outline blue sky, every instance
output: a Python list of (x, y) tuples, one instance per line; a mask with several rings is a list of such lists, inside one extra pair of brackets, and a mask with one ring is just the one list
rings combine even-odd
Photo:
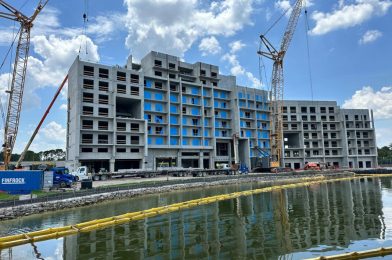
[[(247, 0), (203, 1), (191, 0), (126, 0), (122, 1), (88, 0), (70, 0), (66, 1), (50, 1), (38, 17), (32, 30), (31, 47), (20, 128), (15, 151), (20, 152), (34, 129), (72, 62), (79, 53), (85, 59), (112, 65), (125, 63), (127, 56), (131, 53), (137, 61), (152, 49), (179, 56), (189, 62), (199, 61), (219, 65), (222, 74), (236, 74), (239, 84), (253, 87), (268, 88), (272, 63), (264, 58), (265, 68), (260, 71), (257, 52), (259, 45), (259, 35), (267, 30), (295, 1)], [(392, 50), (392, 0), (307, 0), (309, 28), (307, 30), (305, 16), (303, 11), (285, 60), (285, 99), (311, 100), (311, 94), (306, 39), (308, 33), (314, 100), (336, 100), (338, 104), (348, 108), (371, 108), (375, 112), (378, 147), (392, 142)], [(66, 128), (66, 94), (65, 90), (54, 106), (32, 148), (36, 151), (52, 148), (64, 148)], [(13, 37), (13, 31), (18, 28), (13, 22), (0, 18), (0, 57), (2, 62)], [(267, 35), (268, 39), (278, 47), (288, 19), (285, 15)], [(0, 72), (0, 94), (4, 106), (6, 100), (5, 90), (9, 79), (10, 64), (8, 59)], [(38, 1), (15, 1), (6, 1), (19, 9), (27, 15), (31, 15)], [(86, 11), (89, 21), (84, 25), (82, 16)]]

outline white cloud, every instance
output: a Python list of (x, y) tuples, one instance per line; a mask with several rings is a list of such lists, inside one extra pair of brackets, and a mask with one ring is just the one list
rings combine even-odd
[(377, 30), (370, 30), (366, 32), (365, 33), (361, 38), (359, 41), (360, 44), (365, 44), (370, 43), (375, 41), (382, 36), (382, 32), (381, 32)]
[(311, 30), (311, 34), (316, 35), (322, 35), (336, 30), (341, 29), (352, 27), (361, 24), (375, 16), (381, 16), (386, 14), (391, 6), (392, 6), (392, 2), (389, 0), (355, 0), (354, 4), (349, 4), (345, 5), (343, 1), (339, 1), (339, 8), (329, 13), (325, 13), (317, 11), (312, 14), (312, 18), (316, 23), (315, 27)]
[(123, 0), (127, 7), (126, 24), (128, 31), (126, 42), (127, 47), (130, 48), (133, 55), (139, 58), (143, 56), (151, 50), (159, 51), (175, 55), (182, 57), (183, 55), (195, 42), (204, 37), (217, 36), (231, 36), (248, 24), (252, 24), (250, 17), (252, 13), (254, 0), (229, 0), (215, 1), (205, 8), (202, 7), (200, 2), (196, 0), (166, 0), (162, 1), (152, 0)]
[[(291, 5), (289, 0), (277, 0), (279, 1), (275, 2), (275, 8), (283, 12), (287, 12), (285, 14), (286, 17), (290, 17), (290, 16), (292, 9), (292, 5)], [(303, 6), (309, 7), (314, 5), (313, 2), (313, 0), (305, 0)]]
[[(60, 124), (54, 121), (51, 121), (42, 128), (37, 135), (30, 148), (30, 150), (36, 151), (36, 152), (45, 150), (54, 149), (65, 149), (66, 132), (66, 128)], [(17, 146), (15, 150), (17, 153)], [(22, 147), (25, 145), (23, 143)]]
[[(389, 146), (391, 143), (392, 145), (392, 133), (391, 128), (389, 128), (377, 127), (377, 122), (375, 127), (376, 133), (376, 139), (377, 145), (378, 147)], [(391, 123), (392, 125), (392, 122), (390, 122)]]
[(218, 54), (221, 50), (220, 44), (219, 43), (217, 39), (213, 36), (210, 37), (202, 39), (200, 44), (199, 45), (199, 49), (202, 53), (202, 56), (205, 56), (209, 54)]
[(373, 109), (375, 119), (392, 119), (392, 87), (384, 87), (377, 91), (370, 86), (366, 86), (359, 90), (357, 90), (351, 98), (345, 101), (342, 107), (345, 108), (354, 108)]
[(227, 61), (230, 65), (231, 66), (230, 71), (231, 74), (238, 77), (244, 77), (248, 86), (256, 88), (262, 87), (262, 84), (259, 79), (256, 78), (252, 73), (245, 70), (241, 65), (239, 61), (237, 56), (237, 52), (246, 46), (239, 40), (237, 41), (232, 42), (229, 44), (230, 50), (230, 51), (222, 56), (222, 61)]
[(61, 104), (59, 108), (61, 110), (67, 110), (68, 107), (67, 104)]

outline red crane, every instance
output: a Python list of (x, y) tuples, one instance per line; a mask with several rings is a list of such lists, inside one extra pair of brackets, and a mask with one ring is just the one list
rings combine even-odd
[(283, 61), (294, 34), (298, 21), (304, 0), (297, 0), (292, 8), (292, 12), (290, 16), (289, 21), (281, 42), (280, 49), (277, 50), (267, 39), (264, 35), (260, 35), (261, 43), (266, 49), (266, 51), (258, 51), (259, 55), (269, 58), (273, 61), (272, 80), (270, 99), (271, 103), (270, 126), (271, 131), (270, 134), (270, 143), (271, 149), (270, 158), (270, 167), (274, 168), (282, 166), (283, 138), (283, 121), (282, 117), (283, 97), (284, 86), (283, 67)]
[(18, 131), (19, 121), (22, 103), (28, 57), (30, 44), (30, 31), (33, 26), (33, 22), (44, 7), (47, 4), (48, 0), (44, 1), (41, 0), (32, 16), (28, 17), (15, 8), (4, 1), (0, 0), (0, 6), (3, 6), (6, 10), (6, 12), (0, 12), (0, 17), (19, 22), (20, 24), (19, 36), (13, 69), (11, 85), (7, 91), (9, 95), (7, 113), (5, 125), (3, 150), (4, 158), (4, 166), (6, 170), (8, 167)]

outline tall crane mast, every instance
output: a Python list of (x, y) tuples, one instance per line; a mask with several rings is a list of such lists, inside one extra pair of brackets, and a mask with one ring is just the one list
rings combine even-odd
[(0, 17), (19, 22), (21, 27), (20, 28), (18, 41), (13, 69), (11, 85), (7, 91), (9, 95), (7, 113), (4, 132), (4, 142), (3, 146), (4, 164), (6, 170), (10, 161), (18, 130), (23, 94), (26, 74), (26, 70), (30, 44), (30, 32), (33, 25), (33, 22), (37, 16), (48, 2), (48, 0), (44, 1), (40, 0), (40, 1), (35, 11), (31, 17), (26, 16), (18, 10), (4, 1), (0, 0), (0, 6), (3, 6), (8, 12), (0, 12)]
[(290, 16), (289, 21), (281, 42), (280, 49), (278, 50), (270, 43), (264, 35), (260, 35), (261, 43), (266, 49), (266, 51), (258, 51), (259, 55), (266, 57), (272, 60), (273, 64), (271, 88), (270, 98), (271, 104), (270, 127), (271, 131), (270, 136), (270, 143), (271, 149), (270, 158), (270, 167), (279, 167), (283, 164), (282, 160), (283, 144), (283, 121), (282, 117), (283, 97), (284, 86), (283, 65), (283, 61), (294, 34), (302, 8), (304, 0), (297, 0), (292, 8), (292, 12)]

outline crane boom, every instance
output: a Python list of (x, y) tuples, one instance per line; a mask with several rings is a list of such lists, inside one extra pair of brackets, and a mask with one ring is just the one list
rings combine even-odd
[(7, 170), (8, 167), (18, 131), (20, 114), (21, 110), (23, 96), (27, 65), (30, 43), (30, 32), (33, 25), (33, 22), (42, 9), (47, 4), (48, 0), (43, 3), (40, 1), (34, 13), (31, 17), (27, 17), (15, 8), (1, 0), (0, 1), (0, 5), (4, 7), (10, 13), (0, 12), (0, 17), (20, 22), (21, 27), (18, 42), (13, 69), (11, 84), (7, 92), (9, 94), (6, 120), (4, 134), (3, 152), (4, 156), (4, 166)]
[(286, 29), (281, 42), (280, 49), (278, 50), (270, 43), (264, 35), (260, 36), (261, 41), (267, 51), (258, 51), (259, 55), (269, 58), (273, 61), (272, 80), (270, 98), (271, 104), (270, 127), (271, 131), (270, 135), (271, 151), (270, 156), (271, 160), (270, 167), (279, 167), (282, 165), (283, 151), (283, 121), (282, 117), (283, 97), (284, 87), (283, 64), (284, 57), (293, 37), (297, 24), (304, 0), (297, 0), (293, 7)]

